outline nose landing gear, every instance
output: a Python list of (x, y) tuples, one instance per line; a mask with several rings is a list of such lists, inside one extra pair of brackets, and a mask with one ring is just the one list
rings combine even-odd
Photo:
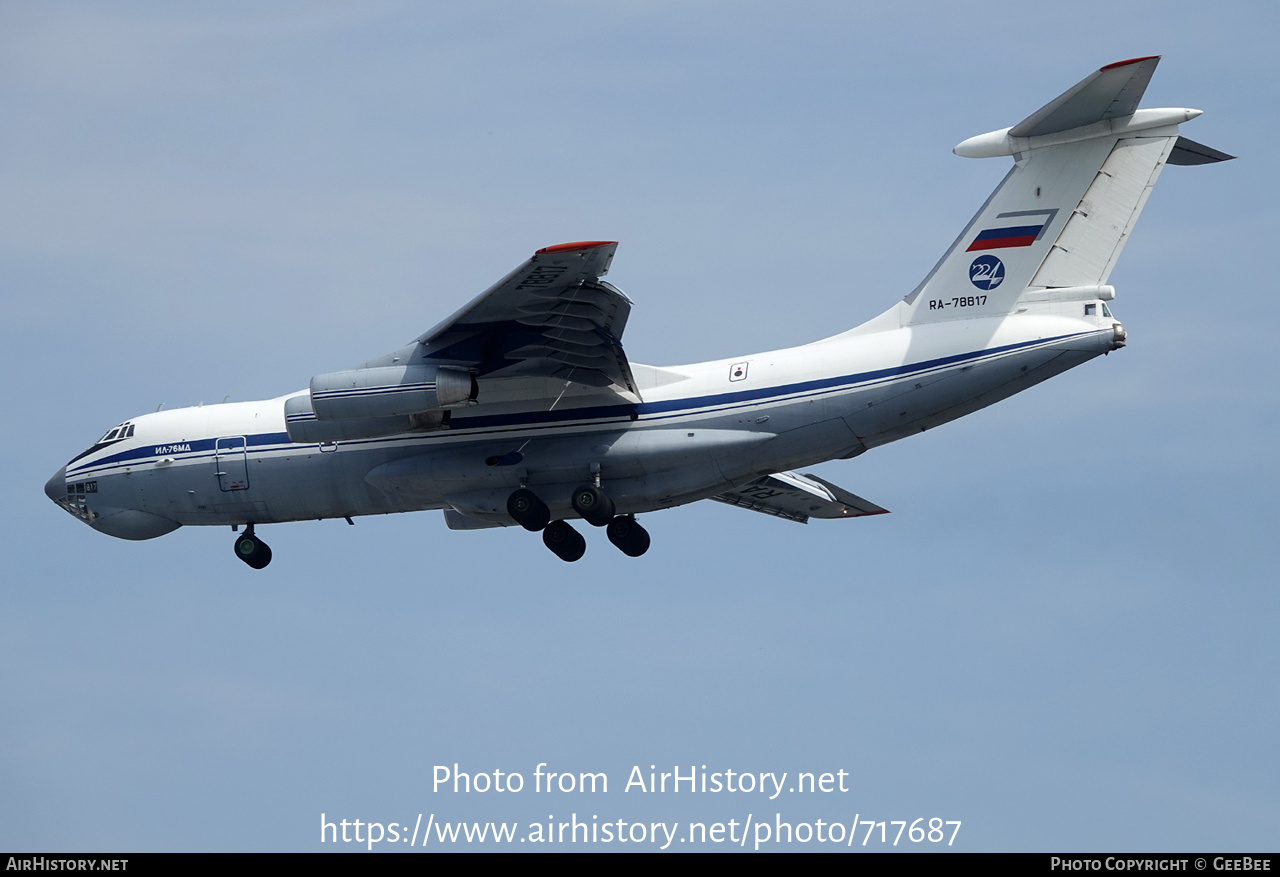
[(272, 556), (271, 548), (254, 534), (254, 523), (249, 523), (246, 527), (246, 532), (235, 540), (234, 549), (236, 556), (253, 569), (263, 569), (270, 563)]

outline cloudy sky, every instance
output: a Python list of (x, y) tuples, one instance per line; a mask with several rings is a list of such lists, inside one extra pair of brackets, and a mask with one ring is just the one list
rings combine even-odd
[[(0, 592), (0, 848), (50, 850), (320, 850), (320, 820), (561, 822), (813, 822), (961, 820), (953, 850), (1274, 850), (1280, 815), (1276, 463), (1278, 310), (1267, 268), (1277, 212), (1275, 10), (1273, 3), (1084, 2), (1057, 5), (662, 2), (161, 4), (8, 2), (0, 6), (0, 288), (2, 297), (4, 540), (10, 568)], [(1130, 346), (974, 416), (817, 473), (892, 510), (891, 516), (800, 526), (706, 502), (645, 517), (654, 549), (633, 561), (593, 537), (584, 561), (566, 566), (523, 531), (448, 532), (438, 513), (269, 526), (275, 562), (258, 574), (234, 560), (229, 530), (188, 528), (146, 544), (113, 540), (77, 523), (43, 497), (45, 479), (117, 421), (157, 408), (272, 397), (407, 342), (545, 245), (584, 238), (621, 241), (609, 278), (636, 301), (624, 341), (631, 359), (661, 366), (810, 342), (876, 315), (913, 288), (1007, 170), (1007, 160), (964, 161), (949, 152), (964, 137), (1013, 124), (1103, 64), (1148, 53), (1164, 55), (1143, 105), (1203, 108), (1185, 134), (1241, 158), (1212, 168), (1168, 168), (1112, 278)], [(847, 772), (846, 792), (781, 795), (624, 792), (632, 767), (758, 773)], [(525, 790), (506, 794), (432, 790), (436, 764), (523, 774)], [(606, 773), (608, 793), (536, 793), (534, 769)]]

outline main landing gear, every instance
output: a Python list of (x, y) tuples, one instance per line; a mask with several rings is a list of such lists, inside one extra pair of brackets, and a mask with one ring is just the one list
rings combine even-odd
[(546, 504), (531, 491), (525, 488), (520, 488), (512, 493), (507, 501), (508, 514), (527, 530), (534, 532), (543, 530), (550, 520), (550, 512)]
[(590, 484), (578, 487), (572, 494), (571, 502), (574, 509), (579, 515), (591, 525), (599, 527), (608, 525), (614, 516), (615, 506), (613, 502), (603, 491), (600, 487)]
[[(588, 523), (597, 527), (605, 527), (608, 540), (625, 554), (632, 557), (639, 557), (647, 551), (651, 543), (650, 535), (636, 520), (634, 515), (615, 515), (615, 503), (597, 484), (585, 484), (574, 490), (570, 500), (574, 511)], [(542, 531), (544, 544), (561, 559), (567, 562), (577, 561), (585, 554), (586, 540), (565, 520), (550, 521), (551, 513), (546, 504), (529, 489), (522, 487), (512, 493), (507, 501), (507, 511), (516, 522), (526, 529), (534, 532)]]
[(548, 524), (543, 531), (543, 541), (546, 546), (561, 559), (567, 562), (573, 562), (578, 560), (585, 554), (586, 544), (584, 537), (564, 520), (558, 520)]
[(236, 556), (253, 569), (263, 569), (270, 563), (272, 556), (271, 548), (254, 534), (254, 523), (249, 523), (246, 527), (246, 532), (235, 540), (234, 549)]
[(633, 515), (614, 517), (607, 525), (606, 534), (610, 542), (625, 554), (631, 557), (638, 557), (642, 555), (649, 549), (651, 542), (650, 536), (645, 528), (638, 523)]

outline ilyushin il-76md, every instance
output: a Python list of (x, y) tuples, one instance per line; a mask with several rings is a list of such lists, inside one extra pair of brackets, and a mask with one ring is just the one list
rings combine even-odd
[(886, 311), (853, 329), (803, 346), (683, 366), (657, 367), (630, 362), (621, 343), (632, 301), (605, 279), (617, 242), (585, 241), (545, 247), (460, 310), (402, 348), (353, 368), (313, 376), (308, 389), (269, 400), (156, 411), (121, 423), (55, 473), (45, 486), (49, 498), (97, 531), (128, 540), (150, 540), (186, 525), (230, 525), (237, 558), (259, 570), (272, 559), (260, 528), (273, 523), (438, 509), (452, 530), (510, 526), (541, 533), (544, 545), (566, 562), (582, 558), (587, 542), (573, 521), (599, 528), (624, 555), (641, 556), (651, 540), (637, 516), (707, 498), (797, 522), (881, 514), (885, 509), (799, 468), (856, 455), (968, 414), (1126, 344), (1126, 331), (1111, 311), (1110, 275), (1163, 166), (1215, 163), (1232, 157), (1179, 135), (1179, 125), (1201, 115), (1199, 110), (1137, 108), (1160, 58), (1145, 56), (1105, 66), (1016, 125), (963, 141), (953, 151), (964, 158), (1013, 157), (1013, 167), (923, 281)]

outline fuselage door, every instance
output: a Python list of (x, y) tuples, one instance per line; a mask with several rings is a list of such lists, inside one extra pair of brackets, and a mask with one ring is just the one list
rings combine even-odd
[(215, 447), (215, 470), (221, 491), (226, 492), (248, 489), (249, 485), (247, 470), (247, 443), (243, 436), (227, 437), (217, 439)]

